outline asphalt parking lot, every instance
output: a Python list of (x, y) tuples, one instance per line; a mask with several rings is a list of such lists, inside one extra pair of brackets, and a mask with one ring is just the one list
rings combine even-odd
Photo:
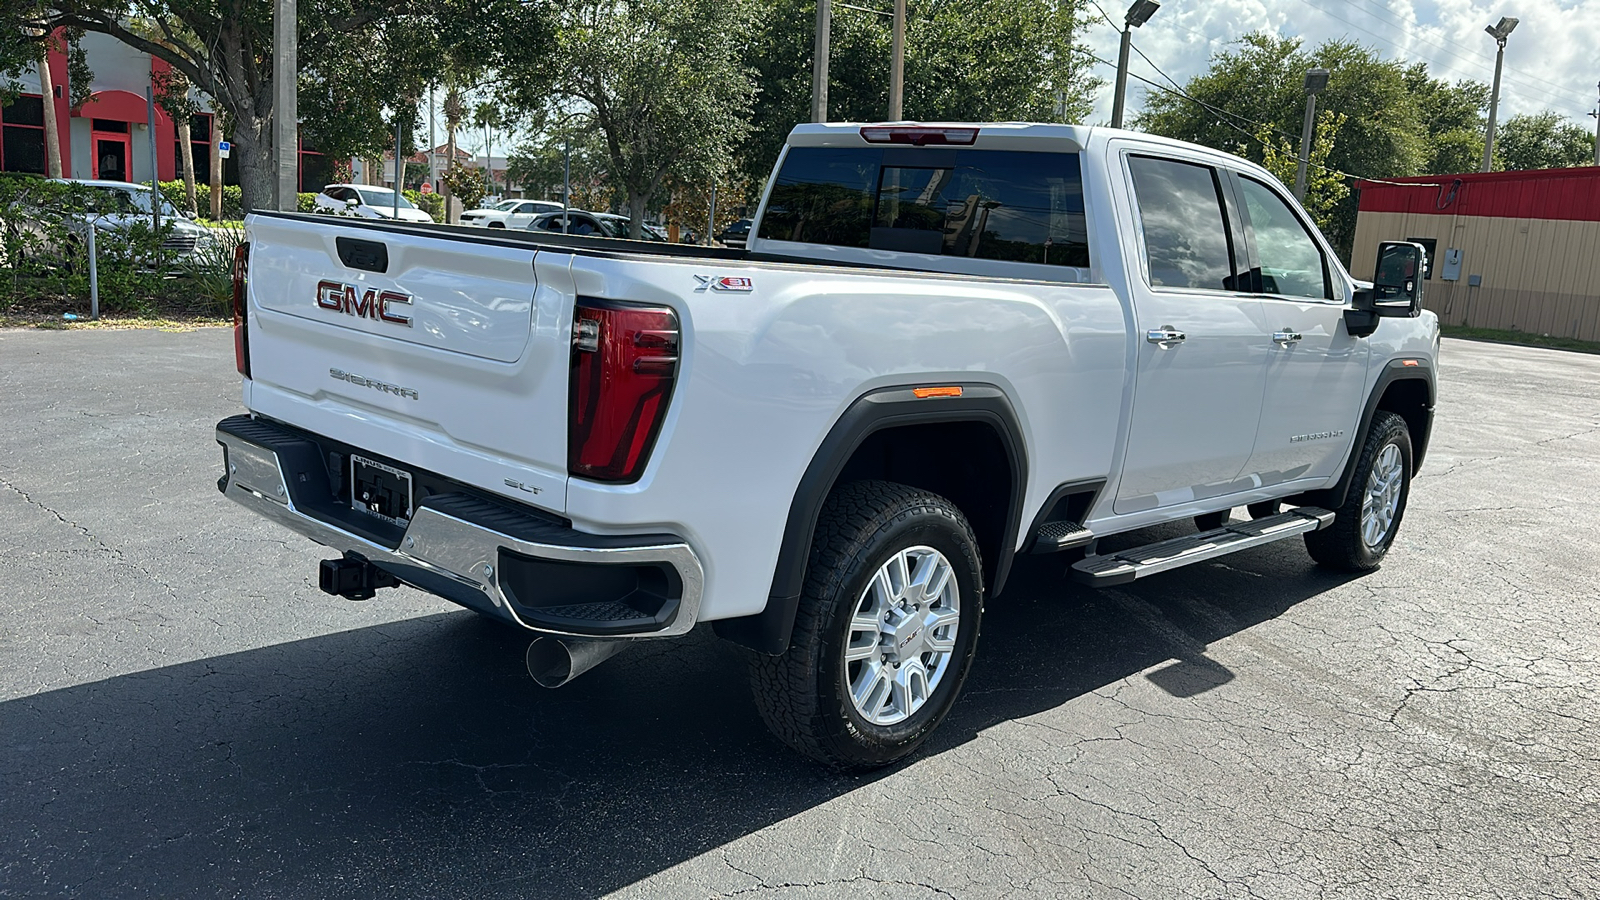
[(523, 639), (409, 589), (352, 604), (316, 591), (317, 547), (219, 498), (214, 422), (240, 410), (228, 331), (0, 332), (0, 897), (177, 897), (931, 897), (1594, 898), (1600, 895), (1600, 520), (1586, 500), (1600, 493), (1600, 357), (1447, 340), (1437, 428), (1395, 549), (1380, 572), (1356, 579), (1317, 570), (1297, 542), (1283, 542), (1113, 590), (1088, 591), (1063, 580), (1060, 565), (1029, 561), (989, 609), (975, 670), (963, 699), (926, 752), (903, 767), (863, 779), (822, 773), (769, 738), (755, 714), (738, 652), (705, 636), (635, 648), (556, 693), (537, 689), (522, 667)]

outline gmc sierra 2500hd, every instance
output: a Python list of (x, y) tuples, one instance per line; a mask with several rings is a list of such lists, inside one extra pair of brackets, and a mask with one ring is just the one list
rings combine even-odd
[[(973, 660), (984, 602), (1000, 594), (1017, 554), (1069, 552), (1077, 579), (1108, 586), (1299, 534), (1317, 562), (1350, 571), (1378, 566), (1393, 542), (1432, 427), (1437, 318), (1420, 310), (1422, 247), (1381, 245), (1375, 285), (1354, 281), (1290, 195), (1260, 166), (1206, 148), (1104, 128), (1047, 124), (806, 125), (795, 128), (768, 184), (743, 251), (267, 213), (251, 215), (236, 267), (236, 351), (248, 413), (219, 422), (225, 495), (343, 554), (321, 564), (322, 589), (357, 600), (396, 583), (410, 585), (531, 632), (528, 668), (545, 685), (561, 684), (633, 639), (677, 637), (708, 621), (719, 636), (751, 648), (754, 693), (764, 721), (795, 749), (842, 769), (881, 766), (915, 751), (951, 709)], [(1099, 537), (1191, 518), (1199, 534), (1099, 555)], [(1230, 524), (1226, 511), (1243, 505), (1252, 520)]]

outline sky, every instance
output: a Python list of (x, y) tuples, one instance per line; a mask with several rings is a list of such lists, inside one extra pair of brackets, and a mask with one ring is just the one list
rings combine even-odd
[[(1426, 62), (1434, 77), (1492, 82), (1496, 42), (1482, 29), (1509, 15), (1521, 20), (1508, 40), (1501, 90), (1500, 121), (1511, 115), (1552, 109), (1592, 130), (1600, 75), (1600, 0), (1492, 0), (1162, 0), (1164, 6), (1134, 34), (1133, 44), (1180, 84), (1206, 70), (1208, 59), (1245, 33), (1262, 30), (1303, 37), (1309, 47), (1331, 38), (1348, 38), (1375, 49), (1384, 57)], [(1118, 32), (1102, 20), (1085, 34), (1085, 41), (1097, 57), (1115, 63), (1118, 49)], [(1089, 122), (1109, 122), (1114, 68), (1096, 65), (1096, 74), (1106, 81)], [(1130, 72), (1160, 82), (1161, 77), (1137, 54), (1131, 54)], [(1130, 113), (1142, 108), (1145, 91), (1141, 82), (1130, 79), (1128, 102)], [(1131, 0), (1098, 0), (1119, 24)]]

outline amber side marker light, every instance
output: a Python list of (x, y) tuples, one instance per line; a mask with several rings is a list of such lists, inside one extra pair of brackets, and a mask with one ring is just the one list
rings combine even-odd
[(912, 388), (913, 395), (919, 399), (924, 399), (936, 397), (960, 397), (964, 393), (961, 386), (938, 386), (936, 387), (928, 387)]

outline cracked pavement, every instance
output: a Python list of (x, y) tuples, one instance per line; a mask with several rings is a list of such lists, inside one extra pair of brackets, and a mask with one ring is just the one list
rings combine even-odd
[(239, 409), (228, 331), (196, 332), (0, 332), (0, 641), (0, 897), (430, 897), (939, 898), (1084, 897), (1313, 898), (1600, 897), (1600, 520), (1581, 498), (1600, 493), (1600, 357), (1446, 340), (1435, 436), (1394, 550), (1382, 570), (1358, 579), (1317, 570), (1297, 541), (1283, 542), (1098, 593), (1069, 583), (1058, 560), (1025, 559), (1006, 595), (990, 602), (976, 665), (963, 699), (922, 755), (870, 778), (829, 775), (788, 752), (764, 732), (752, 705), (739, 652), (705, 635), (633, 648), (558, 692), (540, 691), (522, 669), (524, 638), (407, 588), (351, 604), (315, 590), (317, 547), (219, 498), (213, 423)]

